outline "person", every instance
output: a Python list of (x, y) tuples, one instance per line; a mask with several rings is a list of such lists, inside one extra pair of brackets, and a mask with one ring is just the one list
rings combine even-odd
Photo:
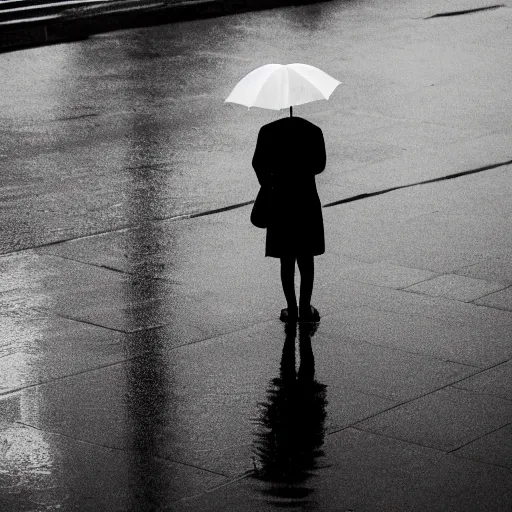
[[(287, 305), (281, 312), (280, 319), (285, 322), (301, 321), (316, 322), (320, 320), (320, 313), (311, 303), (314, 280), (314, 257), (325, 253), (325, 242), (322, 209), (316, 186), (315, 176), (325, 170), (326, 160), (325, 144), (322, 129), (303, 118), (289, 116), (265, 125), (260, 129), (252, 162), (253, 167), (260, 185), (272, 187), (269, 218), (266, 234), (265, 256), (279, 258), (281, 266), (281, 281)], [(295, 288), (295, 268), (296, 262), (300, 273), (300, 298), (297, 306)]]

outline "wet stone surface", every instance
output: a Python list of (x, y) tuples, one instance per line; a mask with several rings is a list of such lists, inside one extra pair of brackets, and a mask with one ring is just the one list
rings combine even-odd
[(149, 451), (132, 452), (112, 449), (91, 443), (84, 443), (68, 437), (50, 433), (18, 423), (0, 424), (0, 435), (2, 450), (2, 459), (0, 475), (0, 502), (3, 510), (14, 510), (22, 512), (37, 510), (57, 510), (82, 511), (109, 510), (120, 512), (141, 510), (148, 507), (155, 510), (164, 509), (177, 498), (196, 494), (226, 482), (225, 477), (157, 457)]
[(36, 319), (0, 316), (3, 334), (0, 349), (0, 396), (12, 391), (83, 372), (102, 366), (106, 366), (130, 357), (123, 335), (112, 331), (62, 318), (50, 317)]
[[(85, 41), (0, 55), (0, 226), (0, 510), (10, 512), (252, 511), (298, 510), (353, 511), (503, 512), (512, 509), (510, 465), (511, 247), (510, 111), (510, 9), (495, 9), (473, 15), (423, 19), (446, 9), (445, 0), (396, 2), (340, 1), (98, 35)], [(323, 204), (486, 167), (485, 172), (403, 189), (324, 209), (328, 253), (317, 259), (313, 301), (323, 317), (319, 325), (288, 328), (276, 319), (283, 304), (278, 262), (264, 257), (264, 231), (249, 226), (250, 206), (191, 219), (180, 217), (254, 199), (258, 186), (250, 163), (259, 126), (286, 114), (223, 104), (233, 85), (249, 70), (265, 63), (299, 60), (318, 66), (344, 82), (329, 101), (298, 107), (297, 113), (321, 126), (328, 144), (328, 167), (316, 180)], [(455, 0), (449, 9), (466, 10), (481, 7), (477, 0)]]
[(351, 428), (328, 437), (324, 448), (327, 454), (320, 469), (301, 482), (290, 482), (282, 481), (268, 482), (256, 476), (189, 501), (180, 502), (181, 510), (198, 510), (205, 509), (216, 511), (241, 507), (247, 511), (275, 510), (285, 505), (296, 510), (309, 508), (334, 512), (341, 510), (380, 510), (388, 512), (412, 507), (416, 510), (422, 511), (450, 509), (459, 512), (470, 510), (483, 510), (487, 507), (497, 510), (506, 510), (512, 502), (512, 495), (506, 487), (510, 482), (510, 474), (506, 469), (482, 465), (397, 440), (369, 434)]

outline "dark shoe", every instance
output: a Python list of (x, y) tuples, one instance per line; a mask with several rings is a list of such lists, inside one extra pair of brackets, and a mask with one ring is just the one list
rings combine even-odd
[(281, 321), (286, 322), (297, 322), (298, 318), (298, 314), (294, 313), (290, 314), (287, 308), (281, 310), (280, 319)]
[(309, 312), (304, 314), (300, 314), (299, 317), (298, 321), (301, 322), (319, 322), (320, 320), (320, 316), (318, 310), (312, 306), (310, 306), (310, 310)]

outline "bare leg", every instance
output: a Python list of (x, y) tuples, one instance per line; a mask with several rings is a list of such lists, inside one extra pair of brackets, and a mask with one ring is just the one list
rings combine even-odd
[(299, 315), (309, 314), (314, 281), (314, 256), (310, 255), (298, 256), (297, 261), (301, 277), (299, 311)]
[(295, 291), (295, 257), (280, 257), (281, 265), (281, 278), (283, 290), (287, 303), (288, 311), (290, 315), (296, 315), (297, 311), (297, 303)]

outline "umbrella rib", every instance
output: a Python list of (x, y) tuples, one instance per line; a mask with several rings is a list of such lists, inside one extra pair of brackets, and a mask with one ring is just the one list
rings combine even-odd
[[(297, 102), (297, 101), (292, 104), (296, 105), (306, 103), (313, 101), (317, 101), (323, 99), (328, 99), (322, 92), (317, 85), (296, 70), (292, 68), (289, 70), (291, 75), (295, 74), (299, 79), (308, 84), (311, 88), (311, 93), (313, 96), (317, 94), (321, 97), (314, 97), (310, 96), (310, 98), (306, 101), (301, 101)], [(291, 101), (289, 105), (292, 105)]]
[[(320, 91), (319, 91), (324, 99), (328, 100), (331, 94), (333, 93), (337, 86), (341, 84), (341, 82), (319, 69), (318, 68), (314, 68), (317, 72), (319, 72), (323, 75), (326, 80), (332, 81), (332, 90), (329, 86), (330, 92), (326, 95)], [(300, 68), (294, 68), (296, 67), (290, 69), (297, 74), (309, 83), (313, 85), (314, 84), (309, 77), (305, 75), (301, 72)]]
[(281, 91), (285, 92), (284, 93), (283, 96), (283, 100), (282, 104), (279, 105), (280, 109), (289, 107), (290, 106), (289, 93), (290, 86), (289, 71), (287, 67), (286, 66), (282, 69), (284, 69), (283, 79), (284, 83), (284, 87), (281, 87)]
[[(263, 84), (259, 91), (255, 97), (252, 105), (254, 106), (258, 106), (257, 104), (259, 99), (262, 95), (266, 93), (266, 92), (265, 88), (270, 80), (275, 79), (276, 79), (276, 75), (275, 74), (280, 72), (281, 70), (282, 69), (278, 69), (269, 74), (269, 75)], [(273, 107), (261, 107), (264, 108), (269, 108), (275, 110), (280, 110), (279, 102), (279, 98), (277, 98), (276, 103), (277, 106)], [(279, 79), (279, 85), (281, 82), (281, 78), (278, 74), (277, 77), (278, 81)]]
[[(258, 106), (257, 104), (259, 99), (262, 94), (264, 90), (264, 86), (262, 87), (261, 87), (257, 94), (255, 96), (251, 106)], [(266, 108), (265, 106), (264, 108)]]

